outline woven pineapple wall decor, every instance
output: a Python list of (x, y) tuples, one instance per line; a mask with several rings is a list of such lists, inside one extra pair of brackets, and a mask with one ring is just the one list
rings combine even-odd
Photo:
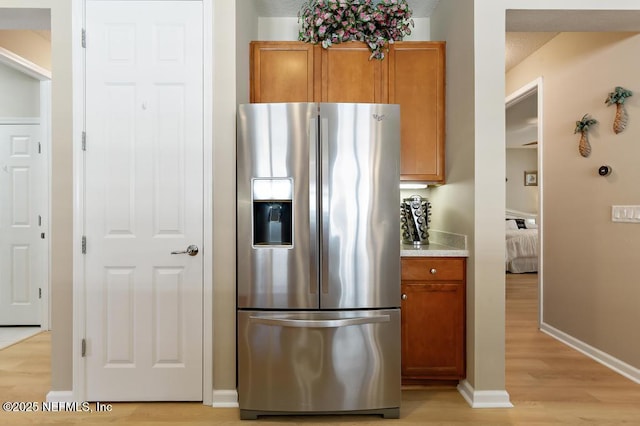
[(615, 104), (616, 106), (616, 112), (613, 124), (613, 129), (616, 134), (618, 134), (625, 130), (628, 120), (628, 116), (624, 104), (626, 98), (632, 96), (632, 92), (622, 87), (617, 86), (614, 91), (609, 94), (605, 102), (609, 106)]
[(573, 134), (580, 132), (581, 134), (579, 145), (579, 153), (584, 157), (588, 157), (591, 153), (591, 147), (588, 138), (588, 131), (590, 127), (596, 125), (598, 121), (590, 117), (588, 113), (583, 116), (581, 120), (576, 121), (576, 127)]

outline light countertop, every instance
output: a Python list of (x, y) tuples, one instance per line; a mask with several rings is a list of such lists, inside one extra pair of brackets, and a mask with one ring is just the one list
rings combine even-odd
[(434, 230), (429, 230), (429, 245), (423, 245), (401, 244), (401, 257), (468, 257), (469, 253), (467, 249), (466, 235), (456, 234)]
[(415, 246), (413, 245), (401, 244), (401, 257), (468, 257), (468, 250), (457, 248), (435, 243), (431, 243), (428, 245)]

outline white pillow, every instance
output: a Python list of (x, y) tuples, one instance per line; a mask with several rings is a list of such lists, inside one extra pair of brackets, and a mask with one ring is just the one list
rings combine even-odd
[(518, 228), (517, 224), (515, 220), (505, 220), (505, 230), (517, 230)]

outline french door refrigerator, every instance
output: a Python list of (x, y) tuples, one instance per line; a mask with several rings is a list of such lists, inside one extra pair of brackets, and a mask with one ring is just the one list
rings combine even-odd
[(398, 105), (366, 104), (278, 103), (240, 105), (238, 113), (237, 167), (237, 307), (238, 393), (242, 419), (255, 419), (259, 415), (349, 413), (378, 414), (391, 418), (398, 418), (401, 395), (400, 360), (400, 278), (399, 171), (400, 113)]

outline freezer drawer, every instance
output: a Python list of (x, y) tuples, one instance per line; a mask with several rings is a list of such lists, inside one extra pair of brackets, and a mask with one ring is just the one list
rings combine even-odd
[(401, 396), (400, 367), (400, 309), (328, 312), (324, 311), (284, 312), (238, 311), (238, 393), (242, 418), (254, 418), (260, 414), (308, 414), (356, 412), (381, 414), (387, 417), (398, 417)]

